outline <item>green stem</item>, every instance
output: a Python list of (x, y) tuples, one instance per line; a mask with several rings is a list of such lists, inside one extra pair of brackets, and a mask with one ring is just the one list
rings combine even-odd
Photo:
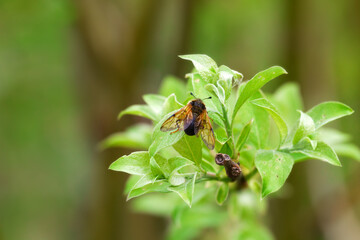
[(215, 181), (230, 182), (230, 179), (227, 177), (218, 177), (214, 175), (210, 175), (209, 174), (205, 175), (201, 178), (196, 180), (196, 184), (197, 183), (205, 181)]
[(245, 176), (244, 176), (246, 180), (246, 181), (250, 180), (253, 176), (257, 174), (258, 171), (257, 168), (254, 168), (250, 173)]
[(227, 135), (227, 137), (232, 139), (232, 144), (233, 156), (234, 156), (238, 155), (236, 153), (235, 142), (233, 137), (232, 128), (228, 118), (226, 109), (225, 108), (224, 104), (221, 104), (223, 115), (225, 127)]

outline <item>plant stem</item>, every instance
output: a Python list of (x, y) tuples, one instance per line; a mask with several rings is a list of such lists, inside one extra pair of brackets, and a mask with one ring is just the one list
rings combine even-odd
[(227, 177), (218, 177), (215, 175), (210, 174), (212, 175), (210, 175), (209, 173), (205, 175), (201, 178), (196, 180), (196, 184), (197, 183), (205, 181), (215, 181), (230, 182), (230, 179)]
[(233, 156), (230, 157), (232, 157), (237, 155), (235, 146), (235, 142), (233, 137), (232, 128), (228, 118), (226, 109), (225, 108), (224, 104), (221, 104), (223, 115), (225, 121), (224, 122), (227, 135), (228, 138), (231, 138), (232, 142), (232, 144)]
[(244, 176), (246, 180), (247, 181), (251, 179), (255, 174), (256, 176), (257, 171), (258, 172), (257, 168), (254, 168), (252, 171), (245, 176)]

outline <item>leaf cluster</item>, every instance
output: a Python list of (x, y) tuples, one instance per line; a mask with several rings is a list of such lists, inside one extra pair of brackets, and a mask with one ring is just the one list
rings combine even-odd
[[(151, 192), (175, 193), (189, 206), (193, 204), (195, 188), (215, 187), (214, 199), (221, 205), (228, 199), (231, 193), (238, 194), (239, 182), (231, 183), (227, 177), (223, 167), (215, 164), (214, 158), (217, 153), (228, 154), (234, 162), (239, 162), (244, 175), (242, 181), (246, 181), (251, 190), (262, 198), (278, 190), (283, 186), (295, 163), (309, 159), (317, 159), (336, 166), (342, 166), (337, 155), (342, 155), (360, 160), (360, 151), (356, 146), (350, 143), (348, 135), (323, 126), (334, 120), (352, 114), (353, 110), (345, 104), (333, 101), (321, 103), (305, 112), (298, 87), (295, 83), (286, 83), (272, 94), (266, 94), (260, 90), (265, 84), (286, 73), (282, 67), (274, 66), (260, 72), (246, 82), (242, 74), (223, 65), (219, 66), (208, 55), (180, 55), (182, 59), (192, 61), (195, 70), (186, 75), (187, 83), (174, 77), (165, 77), (158, 94), (147, 94), (143, 96), (145, 104), (133, 105), (122, 111), (118, 116), (135, 115), (149, 119), (151, 124), (136, 124), (124, 132), (114, 134), (102, 142), (102, 147), (126, 147), (140, 150), (119, 158), (109, 166), (111, 170), (125, 172), (131, 175), (127, 183), (126, 190), (129, 199)], [(213, 97), (205, 102), (208, 114), (212, 121), (216, 140), (215, 149), (211, 151), (204, 145), (200, 138), (189, 136), (180, 131), (174, 134), (160, 131), (160, 127), (166, 119), (192, 99), (190, 92), (199, 98)]]

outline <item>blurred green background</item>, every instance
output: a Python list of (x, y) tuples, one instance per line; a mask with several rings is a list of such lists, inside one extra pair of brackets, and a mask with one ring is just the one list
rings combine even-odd
[[(161, 219), (132, 212), (122, 193), (126, 174), (109, 172), (107, 168), (110, 162), (130, 151), (125, 149), (100, 152), (96, 144), (110, 134), (140, 119), (127, 117), (118, 122), (116, 118), (118, 112), (129, 104), (141, 102), (141, 94), (156, 91), (163, 77), (172, 74), (183, 78), (185, 73), (191, 70), (191, 65), (177, 58), (178, 54), (201, 53), (209, 55), (216, 61), (240, 72), (248, 79), (257, 72), (273, 65), (282, 65), (290, 74), (273, 82), (265, 90), (271, 91), (286, 81), (297, 81), (301, 87), (307, 109), (320, 101), (339, 100), (355, 109), (355, 114), (337, 122), (337, 127), (351, 134), (355, 143), (360, 144), (359, 109), (360, 96), (360, 0), (331, 1), (319, 0), (268, 1), (264, 0), (218, 1), (213, 0), (133, 1), (107, 0), (54, 0), (48, 1), (0, 0), (0, 144), (2, 156), (0, 162), (0, 239), (162, 239), (167, 223)], [(267, 222), (277, 239), (357, 239), (360, 235), (360, 163), (343, 157), (341, 169), (316, 161), (306, 162), (296, 165), (288, 181), (285, 193), (270, 200)]]

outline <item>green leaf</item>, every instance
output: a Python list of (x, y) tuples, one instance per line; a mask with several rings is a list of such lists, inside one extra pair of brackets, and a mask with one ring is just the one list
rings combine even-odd
[(194, 191), (194, 187), (197, 173), (195, 171), (195, 173), (192, 178), (186, 181), (185, 183), (178, 186), (172, 186), (168, 187), (168, 190), (176, 193), (180, 196), (189, 207), (191, 207)]
[(223, 182), (219, 185), (216, 195), (216, 200), (219, 205), (222, 205), (224, 203), (228, 196), (229, 190), (229, 186), (227, 182)]
[(118, 119), (119, 119), (124, 115), (132, 115), (139, 116), (150, 119), (151, 120), (156, 121), (156, 115), (150, 107), (146, 105), (133, 105), (120, 112), (119, 116), (118, 114)]
[(214, 165), (209, 162), (208, 160), (204, 159), (203, 158), (201, 165), (202, 168), (207, 172), (209, 172), (216, 173), (217, 171), (214, 166)]
[[(153, 183), (155, 182), (157, 177), (154, 175), (150, 173), (151, 174), (141, 175), (142, 176), (131, 175), (131, 176), (127, 182), (126, 185), (126, 189), (123, 191), (129, 195), (134, 189), (137, 189), (151, 183)], [(137, 177), (137, 180), (130, 178), (133, 177), (133, 176)]]
[(267, 148), (267, 147), (269, 143), (270, 123), (269, 115), (264, 109), (256, 107), (249, 103), (247, 103), (243, 106), (247, 105), (249, 106), (248, 108), (244, 108), (244, 110), (247, 109), (252, 113), (252, 116), (254, 120), (249, 136), (249, 142), (253, 145), (258, 149), (262, 149)]
[(128, 195), (127, 200), (129, 200), (135, 197), (137, 197), (150, 192), (160, 192), (164, 193), (169, 192), (168, 187), (171, 185), (165, 180), (156, 180), (155, 182), (147, 184), (141, 187), (133, 189)]
[(293, 143), (294, 145), (300, 141), (303, 138), (315, 132), (315, 125), (313, 120), (310, 116), (306, 114), (301, 111), (298, 111), (300, 114), (299, 122), (293, 139)]
[(243, 75), (240, 73), (236, 71), (231, 69), (228, 67), (224, 65), (221, 65), (219, 68), (219, 80), (226, 80), (224, 81), (231, 80), (232, 82), (232, 87), (233, 87), (239, 84), (242, 79), (243, 79)]
[(255, 93), (263, 86), (268, 82), (280, 75), (284, 74), (288, 74), (287, 73), (282, 67), (276, 66), (274, 66), (267, 69), (256, 74), (252, 79), (245, 83), (240, 86), (238, 92), (238, 98), (237, 98), (232, 117), (233, 121), (238, 111), (243, 104)]
[(280, 88), (278, 88), (274, 94), (272, 99), (273, 101), (280, 113), (288, 124), (288, 126), (293, 126), (293, 125), (296, 121), (298, 117), (298, 114), (296, 110), (302, 110), (303, 106), (302, 99), (298, 84), (289, 82), (291, 83), (287, 83), (283, 84)]
[(104, 149), (104, 148), (115, 147), (124, 147), (138, 149), (146, 149), (150, 146), (151, 142), (151, 138), (152, 126), (148, 124), (138, 124), (130, 127), (123, 132), (113, 134), (108, 137), (103, 141), (100, 143), (100, 147)]
[(231, 157), (233, 157), (232, 142), (231, 138), (227, 141), (226, 141), (218, 152), (221, 153), (223, 153), (229, 155)]
[(319, 104), (308, 111), (307, 114), (314, 120), (316, 129), (332, 121), (345, 116), (352, 114), (354, 111), (348, 106), (342, 103), (338, 102), (325, 102), (320, 104)]
[(209, 83), (211, 84), (206, 84), (205, 87), (206, 90), (212, 93), (219, 99), (222, 104), (226, 103), (225, 102), (225, 92), (223, 88), (221, 86), (220, 88), (215, 86), (216, 85)]
[(169, 166), (168, 161), (167, 159), (157, 154), (157, 155), (154, 156), (150, 158), (150, 164), (153, 174), (157, 175), (161, 175), (165, 177), (166, 178), (168, 178), (170, 173), (171, 173), (171, 170)]
[(188, 166), (192, 166), (194, 163), (191, 161), (183, 157), (175, 157), (168, 160), (171, 171), (169, 178), (169, 183), (170, 181), (171, 185), (176, 186), (183, 184), (185, 181), (185, 179), (184, 174), (178, 172), (182, 169)]
[(359, 147), (353, 144), (349, 143), (341, 143), (343, 144), (338, 144), (333, 146), (334, 149), (337, 154), (342, 156), (351, 158), (355, 160), (360, 161), (360, 151)]
[(183, 59), (192, 61), (193, 65), (204, 80), (208, 82), (212, 82), (213, 79), (218, 70), (218, 68), (216, 62), (208, 56), (207, 55), (199, 54), (193, 54), (189, 55), (180, 55), (179, 57)]
[(137, 151), (139, 152), (134, 152), (129, 155), (126, 155), (121, 157), (110, 165), (109, 169), (112, 170), (116, 171), (120, 171), (135, 175), (143, 175), (151, 173), (150, 164), (150, 157), (148, 152), (144, 151)]
[(184, 157), (177, 156), (168, 159), (168, 164), (171, 171), (171, 172), (180, 170), (181, 169), (184, 167), (195, 164), (190, 160)]
[(248, 137), (252, 127), (253, 121), (253, 119), (252, 119), (243, 127), (242, 131), (239, 136), (238, 140), (236, 144), (236, 150), (240, 152)]
[(144, 96), (143, 94), (143, 99), (148, 105), (156, 115), (160, 114), (162, 110), (164, 102), (165, 102), (166, 98), (163, 96), (155, 94), (145, 94)]
[(173, 148), (182, 156), (193, 161), (196, 165), (200, 166), (202, 159), (202, 149), (201, 140), (199, 137), (193, 136), (184, 135), (180, 140), (173, 145)]
[(180, 102), (182, 103), (187, 99), (188, 95), (188, 90), (186, 89), (186, 85), (184, 81), (174, 76), (168, 76), (166, 77), (165, 77), (160, 87), (159, 94), (161, 94), (163, 96), (167, 97), (172, 94), (176, 94), (175, 95)]
[(292, 158), (289, 154), (272, 150), (260, 150), (256, 155), (255, 160), (255, 164), (262, 178), (262, 199), (269, 194), (274, 192), (278, 190), (282, 187), (289, 175), (292, 169), (294, 162)]
[(224, 121), (225, 121), (221, 115), (216, 112), (211, 111), (207, 111), (209, 118), (214, 121), (217, 125), (223, 128), (225, 128)]
[(164, 121), (173, 114), (173, 112), (169, 114), (168, 114), (155, 126), (154, 131), (152, 137), (152, 141), (153, 141), (149, 148), (149, 152), (150, 156), (153, 156), (162, 149), (171, 146), (180, 140), (184, 135), (184, 131), (180, 131), (172, 134), (169, 132), (161, 132), (160, 128)]
[(318, 142), (315, 150), (310, 146), (300, 150), (295, 150), (291, 152), (300, 153), (305, 155), (309, 158), (312, 158), (321, 160), (329, 163), (336, 166), (341, 166), (341, 164), (334, 150), (328, 145), (325, 142), (319, 141)]
[(217, 96), (207, 90), (206, 90), (205, 86), (209, 83), (196, 74), (192, 74), (194, 75), (191, 75), (191, 81), (193, 86), (193, 90), (196, 97), (202, 99), (202, 98), (206, 98), (212, 95), (212, 99), (210, 99), (206, 100), (205, 105), (206, 105), (206, 109), (220, 114), (222, 112), (220, 102), (217, 97)]
[(261, 98), (251, 101), (252, 105), (253, 104), (264, 109), (270, 114), (278, 128), (280, 136), (280, 144), (282, 144), (286, 138), (288, 133), (288, 129), (286, 123), (283, 118), (279, 113), (275, 106), (265, 98)]
[(172, 94), (168, 96), (163, 104), (163, 107), (161, 115), (162, 117), (167, 114), (176, 110), (176, 111), (183, 107), (183, 105), (177, 101), (175, 94)]

